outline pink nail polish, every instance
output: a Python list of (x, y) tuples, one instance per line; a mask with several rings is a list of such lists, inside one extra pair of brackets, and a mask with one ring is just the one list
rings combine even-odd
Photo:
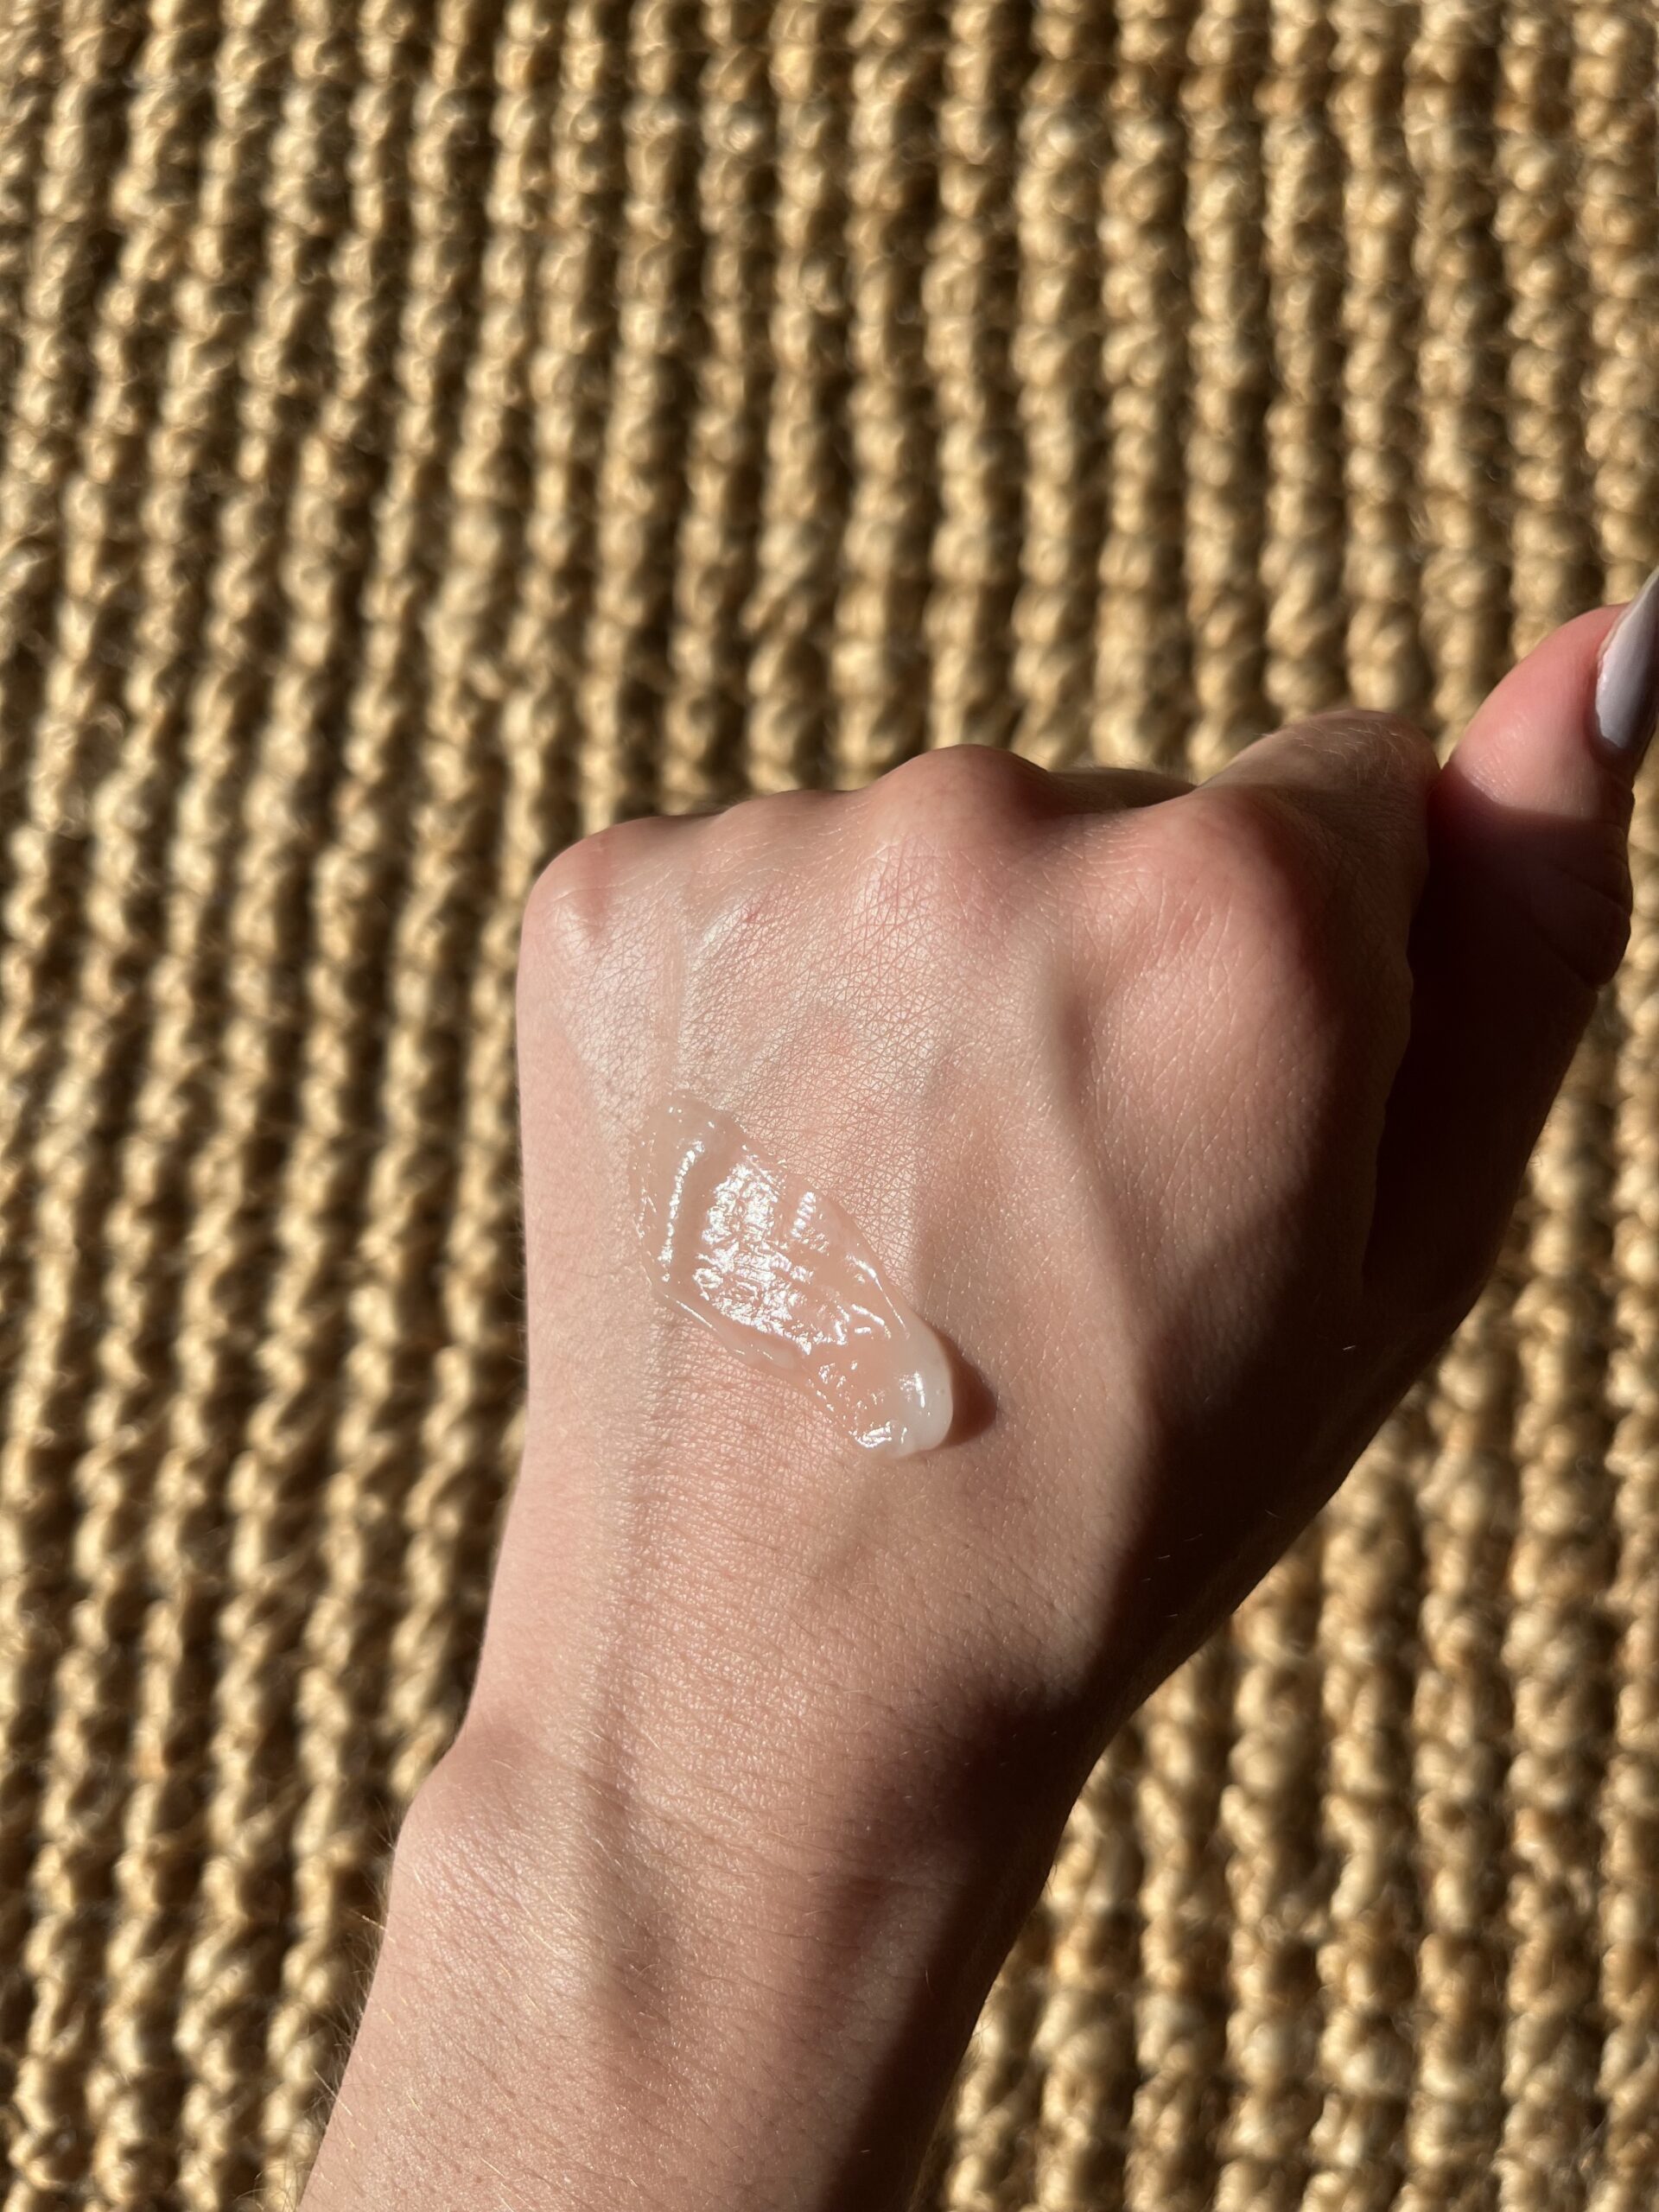
[(1633, 773), (1649, 747), (1659, 720), (1659, 571), (1655, 572), (1610, 632), (1601, 649), (1594, 704), (1596, 727), (1603, 745)]

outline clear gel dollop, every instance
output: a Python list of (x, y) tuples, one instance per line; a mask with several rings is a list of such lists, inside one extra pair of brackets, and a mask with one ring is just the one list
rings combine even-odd
[(944, 1343), (889, 1287), (857, 1227), (830, 1198), (754, 1149), (734, 1118), (683, 1093), (671, 1097), (642, 1134), (633, 1169), (636, 1219), (650, 1272), (664, 1296), (704, 1324), (739, 1357), (782, 1374), (815, 1391), (858, 1445), (896, 1458), (933, 1448), (944, 1441), (953, 1420), (950, 1365)]

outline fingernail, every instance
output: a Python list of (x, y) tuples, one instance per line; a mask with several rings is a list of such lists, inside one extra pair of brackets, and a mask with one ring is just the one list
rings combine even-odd
[(1649, 747), (1659, 719), (1659, 571), (1656, 571), (1612, 627), (1601, 648), (1594, 707), (1598, 732), (1604, 745), (1633, 773)]

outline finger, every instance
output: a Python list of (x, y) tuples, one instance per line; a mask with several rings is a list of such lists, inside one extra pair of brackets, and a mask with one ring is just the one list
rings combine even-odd
[(1198, 799), (1244, 791), (1276, 798), (1293, 832), (1300, 830), (1300, 864), (1322, 876), (1339, 925), (1360, 928), (1368, 955), (1403, 945), (1427, 873), (1426, 799), (1438, 772), (1432, 747), (1421, 730), (1399, 716), (1343, 708), (1299, 721), (1253, 742), (1199, 789)]
[[(1585, 615), (1550, 637), (1499, 685), (1465, 733), (1430, 798), (1430, 874), (1412, 938), (1414, 999), (1411, 1035), (1386, 1116), (1366, 1281), (1388, 1326), (1408, 1326), (1414, 1313), (1435, 1342), (1461, 1319), (1494, 1263), (1529, 1156), (1603, 986), (1616, 969), (1629, 931), (1630, 884), (1626, 845), (1633, 772), (1653, 722), (1659, 594), (1650, 586), (1624, 623), (1606, 609)], [(1598, 670), (1604, 647), (1607, 663), (1598, 714)]]

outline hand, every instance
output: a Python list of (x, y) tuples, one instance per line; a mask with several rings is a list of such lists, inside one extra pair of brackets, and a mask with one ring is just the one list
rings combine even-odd
[[(1104, 771), (1058, 776), (983, 750), (930, 754), (856, 794), (774, 797), (709, 818), (624, 824), (569, 850), (543, 879), (526, 918), (519, 1001), (530, 1313), (528, 1436), (468, 1723), (410, 1816), (373, 1997), (308, 2206), (499, 2200), (518, 2206), (898, 2207), (1001, 1950), (1035, 1895), (1070, 1801), (1110, 1732), (1302, 1528), (1472, 1300), (1494, 1257), (1533, 1141), (1628, 927), (1630, 769), (1594, 733), (1599, 613), (1561, 631), (1499, 688), (1442, 772), (1421, 735), (1386, 718), (1344, 712), (1262, 740), (1206, 785)], [(632, 1230), (629, 1157), (652, 1109), (683, 1088), (734, 1115), (756, 1143), (841, 1202), (912, 1306), (953, 1345), (968, 1385), (954, 1442), (912, 1461), (863, 1453), (814, 1400), (745, 1365), (652, 1293)]]

